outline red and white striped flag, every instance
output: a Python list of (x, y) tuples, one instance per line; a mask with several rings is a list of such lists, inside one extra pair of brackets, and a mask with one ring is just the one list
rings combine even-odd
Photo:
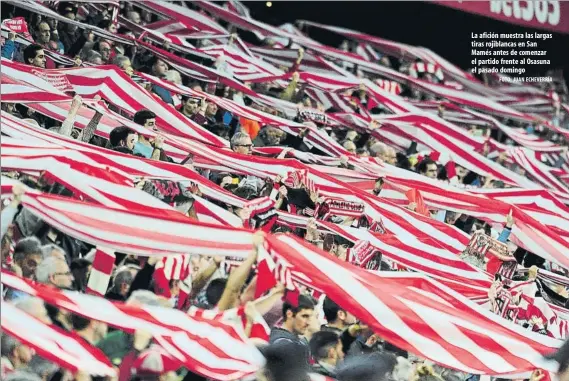
[(98, 246), (95, 250), (93, 263), (86, 290), (86, 293), (103, 296), (106, 294), (113, 270), (115, 262), (115, 255), (113, 250), (105, 247)]
[[(263, 364), (262, 356), (253, 345), (247, 342), (241, 330), (226, 322), (204, 314), (200, 316), (191, 316), (175, 309), (159, 307), (125, 305), (124, 303), (115, 303), (101, 297), (60, 290), (47, 286), (30, 282), (2, 270), (1, 282), (6, 286), (35, 296), (56, 307), (61, 308), (88, 318), (106, 323), (131, 334), (138, 330), (147, 331), (165, 349), (172, 358), (177, 359), (188, 369), (203, 376), (222, 381), (237, 380), (254, 374)], [(4, 308), (2, 308), (2, 329), (4, 326)], [(17, 326), (16, 334), (23, 330), (23, 326)]]
[(116, 373), (112, 365), (100, 350), (88, 344), (75, 334), (69, 333), (53, 325), (48, 325), (7, 302), (2, 302), (1, 315), (0, 321), (2, 330), (7, 334), (14, 337), (26, 345), (32, 348), (42, 357), (74, 372), (80, 370), (96, 376), (115, 376)]

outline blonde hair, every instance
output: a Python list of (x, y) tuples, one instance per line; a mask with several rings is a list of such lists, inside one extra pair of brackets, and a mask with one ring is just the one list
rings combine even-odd
[(175, 70), (168, 70), (165, 75), (165, 79), (176, 84), (182, 84), (182, 80), (181, 76), (179, 72)]
[(443, 381), (443, 380), (440, 375), (436, 374), (432, 366), (424, 364), (418, 366), (416, 370), (416, 374), (414, 378), (414, 381)]
[(538, 267), (534, 265), (529, 268), (528, 277), (531, 279), (535, 279), (537, 277), (538, 271)]

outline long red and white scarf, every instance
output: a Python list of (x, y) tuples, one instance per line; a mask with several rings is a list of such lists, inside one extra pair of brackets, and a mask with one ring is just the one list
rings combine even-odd
[(38, 355), (63, 367), (72, 371), (82, 370), (93, 376), (115, 376), (116, 373), (112, 365), (100, 350), (88, 344), (79, 336), (67, 332), (55, 326), (46, 324), (7, 302), (2, 302), (1, 315), (1, 328), (7, 334), (14, 337), (26, 345), (34, 349)]
[(101, 321), (129, 333), (139, 330), (149, 332), (166, 351), (190, 370), (199, 374), (219, 380), (235, 380), (255, 373), (263, 363), (263, 358), (252, 344), (247, 343), (241, 329), (235, 328), (217, 317), (209, 317), (203, 314), (192, 316), (178, 310), (159, 307), (136, 307), (110, 301), (99, 297), (64, 291), (38, 284), (34, 284), (6, 272), (2, 272), (2, 284), (40, 298), (47, 303), (95, 320)]

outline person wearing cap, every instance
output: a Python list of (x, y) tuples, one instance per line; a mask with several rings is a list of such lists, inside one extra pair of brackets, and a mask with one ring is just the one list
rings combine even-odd
[(336, 367), (340, 361), (342, 361), (344, 357), (344, 352), (342, 347), (342, 343), (337, 333), (329, 331), (321, 331), (313, 334), (313, 335), (309, 343), (310, 350), (316, 363), (312, 367), (312, 372), (329, 377), (336, 377)]

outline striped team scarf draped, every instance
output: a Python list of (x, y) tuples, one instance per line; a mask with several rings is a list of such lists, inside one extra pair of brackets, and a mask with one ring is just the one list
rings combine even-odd
[(103, 296), (106, 294), (114, 267), (115, 261), (115, 254), (113, 250), (105, 247), (98, 246), (95, 250), (93, 262), (86, 290), (86, 293), (90, 294)]

